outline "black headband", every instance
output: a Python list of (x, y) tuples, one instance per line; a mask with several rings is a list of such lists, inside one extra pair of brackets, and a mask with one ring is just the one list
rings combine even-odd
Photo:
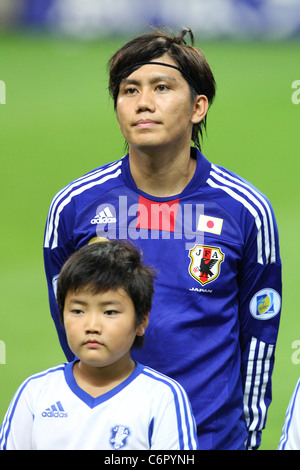
[(150, 64), (151, 65), (159, 65), (169, 67), (178, 70), (183, 76), (186, 80), (194, 89), (198, 94), (198, 86), (195, 81), (191, 78), (189, 74), (185, 72), (182, 68), (169, 64), (162, 62), (152, 61), (148, 61), (150, 62), (139, 62), (135, 64), (125, 68), (123, 71), (125, 74), (125, 77), (128, 76), (126, 73), (131, 70), (133, 71), (129, 73), (131, 73), (140, 67), (144, 65)]

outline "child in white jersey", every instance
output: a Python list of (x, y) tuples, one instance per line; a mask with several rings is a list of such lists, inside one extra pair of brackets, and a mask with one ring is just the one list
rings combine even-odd
[(57, 284), (57, 300), (62, 324), (66, 331), (68, 343), (76, 358), (73, 362), (63, 364), (29, 377), (18, 389), (7, 412), (0, 430), (0, 449), (122, 449), (127, 450), (150, 449), (164, 450), (197, 449), (197, 443), (194, 419), (186, 393), (178, 383), (154, 370), (133, 361), (130, 353), (132, 346), (141, 347), (151, 307), (154, 277), (153, 271), (142, 263), (140, 254), (133, 246), (121, 241), (104, 241), (91, 244), (74, 253), (63, 266)]

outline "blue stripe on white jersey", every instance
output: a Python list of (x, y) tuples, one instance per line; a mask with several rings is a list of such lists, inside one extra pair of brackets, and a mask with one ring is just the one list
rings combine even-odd
[(49, 249), (52, 240), (51, 249), (58, 247), (58, 228), (61, 210), (71, 201), (73, 197), (82, 193), (86, 190), (97, 185), (100, 185), (112, 178), (117, 178), (121, 172), (120, 166), (122, 165), (122, 159), (116, 163), (110, 164), (97, 170), (93, 171), (82, 177), (77, 179), (61, 190), (54, 198), (50, 206), (47, 221), (45, 235), (44, 247)]
[(162, 382), (169, 386), (173, 393), (176, 410), (178, 426), (178, 431), (180, 450), (188, 450), (197, 448), (197, 438), (195, 424), (191, 407), (186, 394), (180, 384), (172, 379), (148, 367), (145, 367), (142, 373), (154, 379)]
[(283, 428), (281, 438), (279, 443), (278, 450), (285, 450), (286, 445), (289, 437), (289, 433), (290, 427), (294, 413), (294, 410), (296, 401), (300, 388), (300, 379), (299, 379), (296, 386), (290, 401), (286, 414)]
[(30, 377), (23, 382), (15, 394), (11, 402), (0, 429), (0, 450), (6, 450), (8, 436), (10, 431), (11, 423), (19, 400), (24, 390), (31, 380), (37, 379), (46, 375), (50, 373), (55, 372), (59, 370), (64, 370), (65, 364), (60, 365), (46, 370), (41, 373), (38, 373)]
[[(272, 370), (271, 363), (274, 353), (274, 345), (264, 343), (253, 337), (252, 337), (249, 349), (248, 358), (247, 376), (245, 381), (244, 392), (244, 413), (249, 431), (253, 433), (251, 437), (252, 441), (255, 441), (256, 431), (260, 431), (264, 428), (267, 412), (267, 408), (265, 400), (266, 389)], [(248, 444), (252, 447), (256, 447), (256, 442), (252, 442)], [(254, 363), (257, 367), (253, 367)]]
[(207, 179), (207, 183), (214, 188), (218, 188), (224, 191), (236, 200), (242, 203), (249, 211), (254, 218), (257, 229), (257, 262), (261, 264), (276, 263), (276, 246), (274, 224), (272, 213), (269, 205), (266, 199), (256, 190), (252, 186), (224, 171), (212, 164), (212, 169), (210, 173), (211, 178)]

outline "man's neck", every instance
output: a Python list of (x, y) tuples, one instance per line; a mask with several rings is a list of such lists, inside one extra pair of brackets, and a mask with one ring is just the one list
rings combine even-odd
[(147, 194), (158, 197), (170, 197), (181, 193), (191, 180), (196, 170), (196, 160), (190, 157), (190, 149), (189, 147), (183, 151), (171, 153), (169, 152), (165, 153), (158, 150), (157, 153), (140, 151), (136, 149), (130, 148), (129, 155), (130, 168), (132, 176), (138, 188)]

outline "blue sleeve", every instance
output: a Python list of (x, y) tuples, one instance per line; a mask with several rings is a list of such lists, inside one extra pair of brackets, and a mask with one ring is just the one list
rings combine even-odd
[(74, 355), (69, 348), (66, 338), (65, 330), (59, 319), (59, 314), (56, 299), (56, 280), (63, 265), (70, 255), (74, 252), (73, 237), (72, 233), (74, 222), (74, 217), (71, 203), (63, 208), (61, 212), (58, 212), (58, 202), (59, 198), (57, 195), (53, 200), (49, 210), (45, 231), (44, 244), (44, 263), (48, 289), (49, 302), (51, 314), (55, 325), (60, 343), (66, 357), (70, 361), (74, 359)]
[(261, 431), (265, 426), (268, 408), (271, 402), (272, 396), (271, 380), (274, 364), (274, 358), (280, 318), (282, 289), (281, 280), (281, 262), (279, 252), (278, 230), (272, 208), (266, 199), (266, 217), (263, 225), (253, 218), (246, 225), (246, 242), (243, 259), (239, 271), (239, 312), (241, 332), (240, 336), (242, 360), (241, 364), (244, 398), (244, 410), (249, 436), (247, 444), (247, 449), (258, 449), (261, 439)]

